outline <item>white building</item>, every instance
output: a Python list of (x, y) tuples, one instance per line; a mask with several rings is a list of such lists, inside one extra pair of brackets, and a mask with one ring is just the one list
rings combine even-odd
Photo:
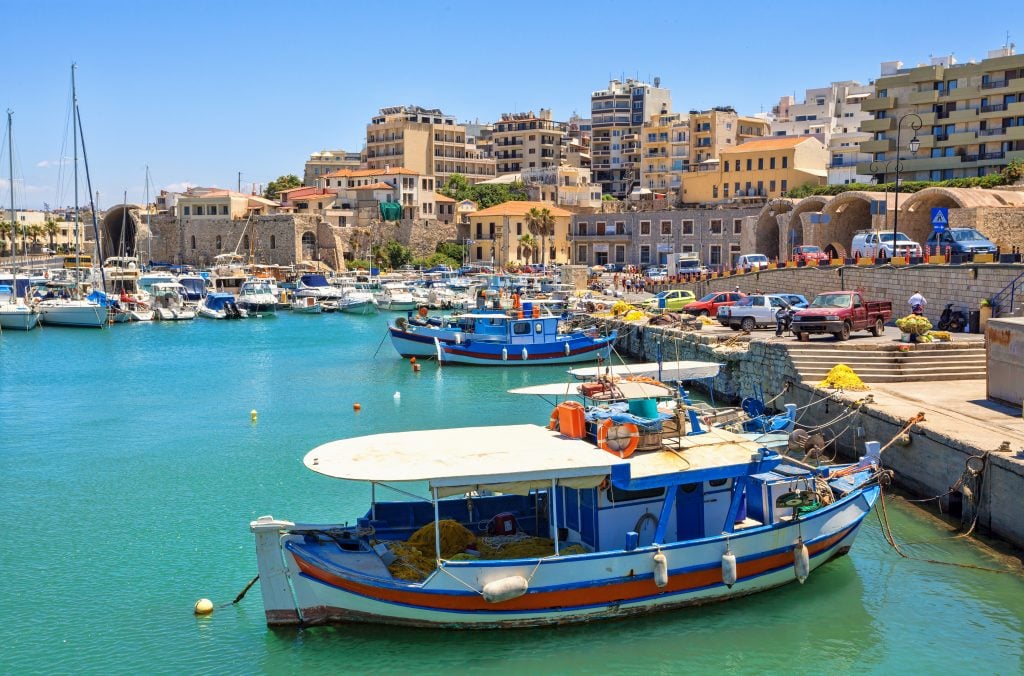
[(773, 108), (774, 119), (771, 126), (773, 136), (815, 136), (826, 145), (830, 153), (828, 184), (869, 183), (871, 176), (856, 174), (857, 162), (870, 162), (870, 155), (860, 152), (859, 146), (862, 141), (871, 140), (872, 134), (860, 131), (861, 123), (865, 120), (873, 119), (873, 113), (861, 111), (861, 102), (873, 95), (874, 87), (853, 81), (832, 82), (828, 87), (807, 89), (803, 103), (796, 103), (793, 96), (782, 96), (778, 105)]

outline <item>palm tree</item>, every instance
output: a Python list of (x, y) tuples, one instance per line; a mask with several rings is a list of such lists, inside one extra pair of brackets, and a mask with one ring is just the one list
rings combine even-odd
[(49, 245), (50, 249), (55, 250), (55, 239), (60, 230), (60, 228), (54, 220), (47, 218), (43, 226), (43, 230), (49, 239)]
[(533, 237), (535, 239), (542, 236), (543, 224), (543, 217), (542, 210), (532, 206), (525, 215), (525, 221), (529, 232)]
[(531, 234), (523, 234), (518, 239), (523, 256), (527, 259), (527, 262), (536, 262), (535, 253), (536, 241)]
[(540, 209), (533, 207), (527, 213), (525, 218), (528, 228), (533, 235), (541, 237), (541, 263), (546, 265), (547, 245), (546, 243), (549, 236), (553, 237), (555, 233), (555, 220), (549, 209), (545, 207)]
[(39, 240), (45, 233), (43, 226), (36, 224), (31, 224), (26, 227), (27, 234), (33, 246), (34, 247), (38, 246)]

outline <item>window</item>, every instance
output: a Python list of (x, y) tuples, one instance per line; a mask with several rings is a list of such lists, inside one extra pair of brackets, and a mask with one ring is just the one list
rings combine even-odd
[(661, 235), (672, 235), (672, 222), (669, 220), (662, 220), (661, 223)]
[(734, 163), (734, 170), (738, 172), (739, 170), (740, 172), (740, 160), (736, 159)]
[(742, 218), (735, 218), (733, 221), (733, 234), (741, 234), (742, 230)]
[(516, 235), (522, 235), (522, 223), (517, 221), (516, 226)]
[(204, 215), (204, 210), (203, 206), (199, 205), (198, 204), (195, 208), (195, 215), (200, 216)]
[(769, 193), (774, 193), (776, 190), (776, 181), (774, 180), (770, 180), (769, 185)]
[(729, 164), (730, 163), (726, 162), (723, 164), (724, 170), (724, 172), (728, 173), (729, 171)]
[(650, 235), (651, 231), (651, 225), (650, 221), (640, 221), (639, 228), (640, 226), (640, 235)]
[(694, 220), (682, 220), (682, 235), (694, 235)]
[(194, 235), (190, 236), (190, 241), (191, 249), (194, 250), (196, 249), (196, 239)]
[(740, 253), (741, 249), (739, 244), (730, 244), (729, 248), (730, 260), (734, 260)]
[(710, 222), (710, 233), (716, 235), (721, 235), (723, 230), (722, 229), (722, 219), (712, 219)]
[(219, 234), (216, 238), (215, 243), (215, 247), (218, 251), (222, 249), (222, 238)]
[(788, 156), (784, 156), (782, 157), (781, 168), (783, 169), (787, 169), (788, 167)]
[(640, 264), (645, 264), (650, 263), (651, 259), (650, 252), (650, 245), (641, 245), (639, 253), (639, 260)]
[(185, 216), (189, 216), (190, 214), (190, 207), (188, 206), (184, 206), (183, 209), (183, 215)]
[(758, 170), (763, 170), (764, 168), (764, 159), (762, 158), (758, 158)]
[(578, 224), (577, 233), (578, 235), (585, 236), (588, 234), (588, 225), (585, 221)]
[(270, 249), (276, 249), (276, 236), (271, 234), (269, 242)]
[(752, 160), (753, 159), (749, 158), (746, 161), (746, 170), (748, 171), (752, 171)]
[(709, 263), (712, 265), (721, 265), (722, 261), (722, 249), (721, 245), (711, 245), (710, 250)]
[(513, 326), (513, 333), (516, 335), (528, 335), (531, 331), (531, 326), (529, 322), (516, 322)]
[(483, 258), (482, 251), (482, 247), (477, 246), (476, 251), (476, 259), (478, 260), (482, 260)]
[(785, 193), (788, 189), (788, 181), (784, 179), (782, 180), (781, 181), (780, 188), (783, 193)]

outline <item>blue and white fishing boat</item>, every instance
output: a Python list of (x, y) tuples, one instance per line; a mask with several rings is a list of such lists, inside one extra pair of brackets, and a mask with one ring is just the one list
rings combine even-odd
[(473, 334), (465, 339), (458, 335), (453, 342), (442, 343), (439, 338), (435, 339), (436, 355), (441, 364), (506, 365), (527, 365), (572, 363), (595, 360), (608, 361), (611, 355), (611, 347), (617, 336), (617, 330), (600, 336), (596, 330), (563, 331), (564, 320), (557, 316), (524, 317), (520, 311), (516, 316), (464, 315), (474, 318)]
[(238, 307), (234, 294), (222, 292), (209, 292), (199, 302), (196, 308), (197, 314), (201, 317), (212, 319), (241, 319), (248, 317), (248, 313), (245, 309)]
[[(596, 621), (732, 599), (806, 579), (817, 567), (849, 551), (888, 474), (878, 468), (878, 443), (871, 442), (860, 464), (814, 468), (793, 462), (723, 429), (701, 429), (663, 441), (657, 449), (622, 458), (585, 440), (579, 411), (563, 404), (555, 413), (562, 421), (558, 432), (534, 424), (380, 434), (331, 442), (311, 450), (303, 460), (308, 469), (326, 476), (369, 484), (370, 506), (354, 523), (301, 523), (264, 516), (252, 522), (265, 615), (269, 625), (312, 625), (333, 622), (357, 622), (458, 629), (529, 627)], [(392, 487), (407, 496), (425, 485), (430, 495), (418, 501), (378, 501), (379, 490)]]
[[(399, 316), (388, 328), (391, 341), (396, 350), (402, 357), (432, 358), (437, 356), (436, 340), (445, 343), (460, 341), (474, 333), (478, 320), (485, 319), (502, 320), (508, 316), (502, 311), (472, 313), (453, 316), (431, 317), (424, 312), (418, 315)], [(483, 322), (482, 327), (486, 329), (490, 322)]]

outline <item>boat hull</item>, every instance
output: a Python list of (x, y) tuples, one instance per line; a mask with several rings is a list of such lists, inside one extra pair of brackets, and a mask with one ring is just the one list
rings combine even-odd
[(78, 327), (87, 328), (104, 328), (107, 324), (107, 309), (97, 304), (86, 301), (42, 301), (38, 306), (41, 323), (45, 325)]
[[(878, 495), (877, 486), (857, 492), (796, 522), (783, 522), (721, 536), (635, 549), (572, 556), (504, 561), (448, 562), (420, 584), (367, 575), (322, 557), (298, 535), (281, 535), (293, 523), (262, 520), (253, 522), (267, 622), (272, 625), (294, 624), (307, 625), (349, 621), (440, 628), (479, 629), (539, 626), (596, 621), (727, 600), (789, 584), (795, 580), (794, 548), (801, 538), (808, 548), (810, 573), (823, 564), (848, 551)], [(525, 594), (506, 600), (488, 603), (481, 591), (484, 585), (516, 576), (529, 580)], [(728, 548), (737, 558), (737, 582), (730, 587), (723, 582), (721, 558)], [(667, 583), (659, 588), (654, 579), (654, 556), (660, 552), (667, 558)], [(336, 554), (337, 546), (321, 545)]]
[(0, 329), (5, 330), (30, 330), (36, 327), (39, 323), (40, 315), (33, 309), (25, 305), (20, 304), (14, 304), (0, 305)]
[(351, 314), (375, 314), (378, 310), (377, 306), (374, 300), (370, 299), (351, 301), (343, 299), (339, 303), (339, 311)]
[(443, 345), (454, 341), (454, 332), (445, 331), (440, 329), (423, 331), (404, 331), (394, 326), (388, 326), (389, 333), (393, 347), (402, 357), (437, 358), (436, 337)]
[(277, 306), (277, 302), (272, 300), (262, 301), (244, 300), (240, 298), (235, 302), (239, 308), (247, 311), (250, 315), (254, 313), (265, 314), (271, 314), (276, 312)]
[(531, 344), (498, 344), (475, 341), (459, 344), (452, 342), (445, 344), (438, 343), (435, 350), (442, 364), (463, 364), (487, 366), (526, 366), (530, 365), (575, 363), (599, 359), (610, 360), (610, 347), (616, 336), (612, 335), (602, 338), (574, 338), (553, 343)]

